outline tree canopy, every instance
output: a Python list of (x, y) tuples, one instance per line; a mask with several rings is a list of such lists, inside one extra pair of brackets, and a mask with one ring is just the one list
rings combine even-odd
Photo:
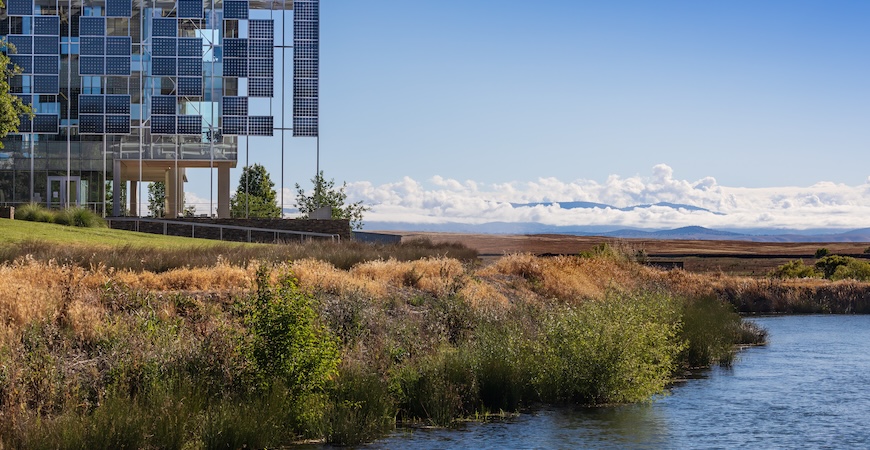
[(363, 225), (363, 214), (370, 209), (361, 201), (347, 204), (346, 181), (340, 188), (336, 189), (334, 180), (325, 181), (324, 172), (320, 171), (312, 181), (314, 188), (310, 196), (305, 191), (297, 182), (295, 186), (297, 193), (295, 206), (300, 212), (303, 219), (310, 218), (311, 214), (322, 207), (332, 207), (331, 219), (349, 219), (352, 229), (361, 229)]
[[(0, 139), (5, 138), (9, 133), (13, 133), (19, 130), (21, 116), (28, 116), (32, 114), (32, 108), (22, 102), (20, 98), (11, 94), (9, 81), (12, 77), (20, 72), (20, 68), (11, 64), (6, 52), (14, 53), (15, 49), (11, 44), (5, 43), (0, 43), (0, 67), (2, 71), (0, 75)], [(0, 148), (4, 148), (2, 142), (0, 142)], [(4, 5), (0, 0), (0, 8)]]
[(257, 164), (243, 168), (236, 192), (231, 199), (231, 216), (238, 218), (279, 218), (283, 215), (281, 209), (277, 204), (277, 195), (269, 175), (264, 166)]

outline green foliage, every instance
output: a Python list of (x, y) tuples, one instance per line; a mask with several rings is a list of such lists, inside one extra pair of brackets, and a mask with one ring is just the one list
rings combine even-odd
[(848, 258), (845, 264), (838, 265), (831, 276), (830, 279), (834, 281), (848, 279), (852, 279), (860, 281), (866, 281), (870, 280), (870, 263), (853, 258)]
[[(32, 108), (24, 104), (20, 98), (11, 94), (9, 82), (15, 75), (20, 74), (20, 68), (11, 64), (10, 58), (5, 53), (5, 52), (14, 53), (14, 46), (3, 41), (0, 45), (0, 50), (6, 51), (0, 53), (0, 139), (5, 138), (9, 133), (13, 133), (18, 131), (20, 124), (20, 120), (22, 116), (32, 116), (33, 112)], [(0, 149), (4, 148), (2, 142), (0, 142)]]
[(309, 196), (297, 182), (295, 186), (297, 193), (295, 207), (302, 213), (301, 218), (307, 219), (315, 211), (323, 207), (331, 207), (331, 219), (349, 219), (352, 229), (361, 229), (363, 225), (363, 214), (370, 209), (360, 201), (347, 204), (346, 182), (336, 190), (334, 180), (325, 181), (323, 170), (319, 172), (311, 181), (313, 185), (313, 192)]
[(773, 270), (770, 274), (771, 277), (783, 279), (788, 278), (817, 278), (822, 276), (821, 272), (817, 270), (814, 266), (806, 265), (802, 260), (798, 259), (786, 263)]
[(165, 216), (165, 201), (166, 197), (165, 186), (165, 182), (153, 182), (148, 185), (148, 208), (151, 216), (157, 218), (161, 218)]
[(358, 364), (342, 368), (330, 392), (330, 405), (326, 414), (328, 430), (326, 437), (328, 443), (338, 445), (356, 445), (370, 441), (391, 431), (395, 427), (397, 408), (386, 381), (379, 375)]
[[(816, 261), (815, 266), (823, 275), (827, 279), (831, 279), (837, 271), (840, 266), (847, 266), (855, 259), (850, 257), (837, 255), (828, 255)], [(843, 272), (841, 269), (841, 275)]]
[(817, 249), (814, 255), (814, 259), (819, 259), (832, 254), (831, 253), (827, 248), (823, 247), (818, 249)]
[(249, 334), (242, 343), (244, 356), (251, 362), (250, 384), (261, 390), (268, 390), (276, 380), (281, 380), (292, 394), (299, 395), (322, 390), (328, 380), (335, 375), (339, 359), (337, 339), (319, 322), (317, 312), (312, 308), (312, 298), (299, 290), (293, 277), (285, 275), (276, 286), (270, 286), (269, 271), (264, 265), (257, 272), (257, 291), (242, 307), (245, 322), (249, 329)]
[(283, 215), (281, 209), (277, 204), (277, 195), (269, 175), (264, 166), (257, 164), (246, 166), (243, 170), (236, 192), (231, 199), (231, 216), (238, 218), (279, 218)]
[(29, 203), (16, 208), (15, 218), (19, 220), (50, 223), (54, 223), (54, 216), (51, 211), (41, 204), (35, 203)]
[(107, 228), (106, 222), (98, 215), (89, 209), (81, 207), (73, 207), (58, 211), (52, 211), (37, 203), (29, 203), (16, 209), (15, 218), (19, 220), (52, 223), (63, 225), (88, 228)]
[(721, 301), (714, 297), (704, 297), (698, 299), (687, 301), (683, 309), (683, 324), (680, 335), (687, 344), (682, 355), (683, 364), (690, 368), (708, 367), (713, 364), (730, 365), (735, 355), (735, 344), (740, 336), (742, 321), (731, 305)]

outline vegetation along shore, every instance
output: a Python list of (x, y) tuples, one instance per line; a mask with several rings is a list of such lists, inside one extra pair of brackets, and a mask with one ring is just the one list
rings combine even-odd
[(0, 229), (0, 448), (256, 448), (280, 446), (313, 439), (342, 445), (371, 441), (404, 424), (450, 425), (456, 421), (515, 412), (546, 403), (592, 405), (647, 401), (688, 369), (732, 362), (737, 345), (764, 343), (765, 333), (742, 320), (736, 312), (867, 312), (867, 283), (850, 280), (749, 278), (661, 270), (639, 264), (633, 255), (603, 245), (581, 255), (544, 258), (513, 253), (481, 265), (474, 250), (460, 245), (423, 240), (393, 245), (318, 242), (281, 245), (224, 244), (188, 239), (147, 236), (106, 229), (74, 230), (56, 225), (1, 220)]

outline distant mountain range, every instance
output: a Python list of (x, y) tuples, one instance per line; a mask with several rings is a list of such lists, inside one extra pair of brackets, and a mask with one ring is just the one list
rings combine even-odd
[(524, 207), (547, 206), (552, 206), (558, 204), (561, 209), (592, 209), (596, 208), (605, 209), (612, 209), (622, 211), (633, 211), (639, 209), (647, 209), (653, 207), (665, 207), (675, 209), (683, 209), (691, 211), (699, 211), (708, 212), (718, 215), (725, 215), (708, 209), (686, 204), (682, 204), (666, 202), (661, 202), (650, 204), (635, 205), (626, 207), (616, 207), (606, 204), (591, 202), (540, 202), (536, 203), (510, 203), (514, 207)]

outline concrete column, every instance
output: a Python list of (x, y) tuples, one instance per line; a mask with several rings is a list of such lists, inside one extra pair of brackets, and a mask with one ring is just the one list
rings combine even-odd
[(165, 204), (164, 209), (164, 218), (175, 219), (177, 216), (178, 210), (176, 209), (177, 193), (176, 195), (177, 170), (173, 167), (168, 169), (165, 176), (165, 196), (164, 200)]
[(230, 218), (230, 167), (227, 165), (220, 165), (218, 168), (218, 184), (217, 188), (218, 192), (218, 197), (217, 214), (218, 218)]
[(176, 176), (177, 176), (176, 193), (176, 208), (178, 214), (183, 214), (184, 210), (184, 181), (186, 172), (186, 168), (178, 168)]
[(138, 184), (137, 180), (131, 180), (130, 183), (129, 196), (130, 206), (129, 210), (131, 216), (135, 217), (139, 217), (138, 210)]
[(121, 192), (121, 163), (120, 159), (114, 159), (113, 164), (113, 176), (112, 191), (113, 195), (112, 216), (117, 217), (121, 216), (121, 206), (120, 202)]

